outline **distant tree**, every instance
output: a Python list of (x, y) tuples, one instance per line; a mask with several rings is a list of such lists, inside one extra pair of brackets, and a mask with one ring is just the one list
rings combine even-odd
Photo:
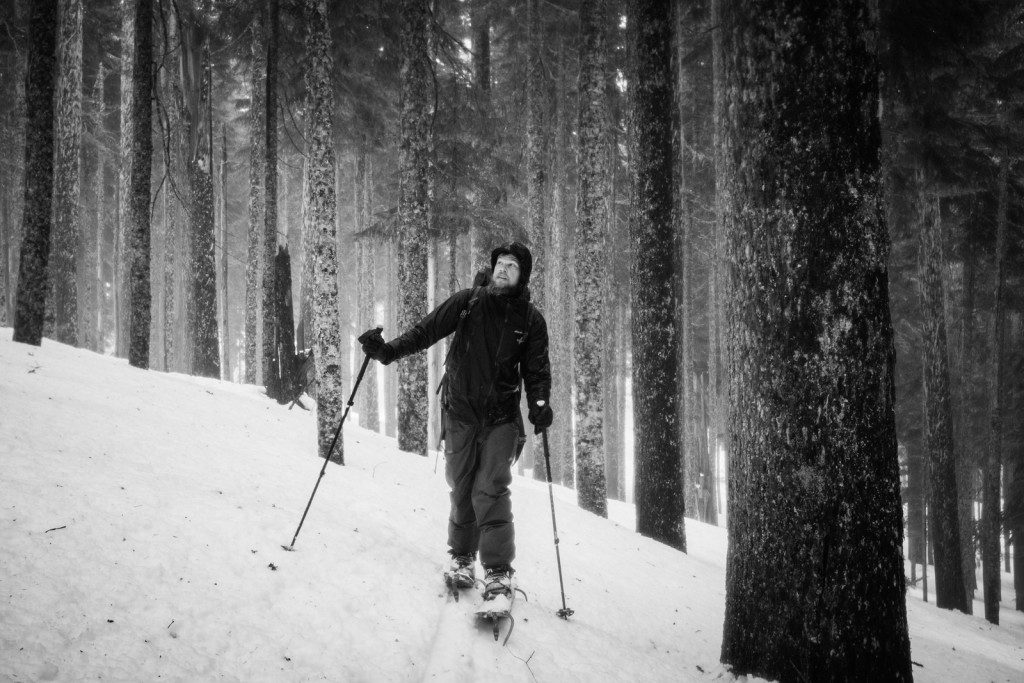
[(120, 0), (121, 8), (120, 47), (120, 96), (119, 117), (120, 131), (118, 154), (117, 224), (115, 234), (114, 283), (115, 355), (127, 358), (130, 339), (129, 313), (130, 309), (129, 279), (131, 267), (128, 229), (134, 156), (130, 142), (135, 139), (133, 112), (133, 74), (135, 62), (135, 42), (136, 0)]
[(248, 244), (246, 264), (245, 349), (245, 383), (255, 384), (260, 381), (262, 370), (260, 336), (262, 329), (260, 316), (263, 284), (261, 266), (263, 254), (262, 241), (265, 224), (266, 128), (266, 71), (265, 12), (262, 6), (255, 10), (251, 26), (252, 38), (251, 48), (252, 68), (250, 99), (250, 168), (248, 188)]
[(1004, 367), (1006, 316), (1006, 277), (1009, 170), (1011, 163), (1008, 149), (1002, 155), (998, 179), (998, 210), (996, 230), (993, 344), (991, 370), (991, 442), (982, 469), (982, 505), (981, 534), (983, 570), (982, 575), (985, 617), (990, 623), (998, 625), (1001, 596), (1000, 553), (1000, 539), (1002, 527), (1001, 497), (1002, 493), (1001, 474), (1005, 444), (1005, 374)]
[[(317, 373), (317, 416), (319, 455), (326, 458), (340, 417), (343, 403), (341, 392), (341, 342), (338, 300), (338, 257), (337, 253), (335, 165), (332, 118), (334, 102), (331, 80), (333, 65), (327, 0), (305, 0), (305, 12), (307, 25), (305, 82), (308, 135), (304, 234), (307, 238), (305, 259), (312, 260), (312, 302), (313, 350)], [(331, 457), (335, 461), (344, 463), (343, 451), (340, 442)]]
[(54, 222), (49, 267), (48, 328), (52, 323), (52, 337), (58, 341), (76, 346), (79, 340), (78, 319), (78, 261), (82, 229), (80, 217), (81, 191), (82, 87), (82, 0), (61, 0), (59, 13), (58, 78), (55, 121), (54, 202)]
[(923, 179), (919, 183), (921, 195), (919, 200), (920, 224), (920, 293), (924, 324), (923, 330), (925, 379), (925, 443), (929, 474), (928, 483), (929, 521), (935, 561), (936, 606), (967, 612), (967, 594), (964, 587), (960, 554), (960, 530), (958, 512), (956, 468), (946, 322), (941, 270), (942, 264), (942, 227), (937, 198), (926, 194)]
[(203, 5), (192, 12), (182, 15), (180, 65), (184, 103), (182, 114), (186, 142), (185, 159), (189, 189), (187, 217), (189, 225), (186, 269), (187, 275), (185, 310), (191, 361), (190, 370), (195, 375), (220, 378), (220, 363), (216, 296), (215, 210), (213, 184), (213, 138), (211, 104), (212, 75), (210, 59), (209, 6)]
[(606, 0), (582, 0), (580, 8), (580, 38), (581, 46), (579, 81), (578, 176), (577, 223), (575, 237), (575, 433), (578, 499), (581, 507), (602, 516), (607, 516), (607, 508), (603, 430), (603, 384), (601, 363), (605, 331), (601, 317), (603, 311), (606, 271), (604, 244), (608, 212), (605, 200), (608, 191), (607, 146), (608, 108), (606, 90), (606, 40), (608, 16)]
[(894, 408), (894, 355), (887, 272), (889, 236), (882, 212), (876, 23), (870, 0), (840, 0), (833, 3), (731, 0), (721, 5), (725, 96), (725, 137), (729, 204), (728, 374), (731, 378), (729, 528), (722, 660), (737, 674), (752, 674), (781, 681), (912, 681), (902, 556), (902, 520)]
[[(359, 329), (365, 330), (376, 324), (375, 315), (375, 246), (371, 239), (362, 238), (357, 241), (358, 259), (358, 309)], [(357, 157), (354, 190), (355, 197), (356, 233), (361, 233), (369, 227), (372, 198), (372, 170), (364, 141), (360, 146)], [(380, 431), (377, 384), (377, 363), (372, 363), (367, 366), (364, 378), (365, 387), (360, 393), (360, 425), (373, 431)]]
[(272, 266), (277, 250), (278, 217), (277, 204), (278, 148), (278, 104), (280, 9), (279, 0), (267, 0), (267, 21), (266, 48), (267, 52), (265, 101), (266, 113), (266, 158), (264, 188), (264, 216), (262, 274), (262, 355), (263, 381), (268, 397), (274, 398), (278, 397), (278, 389), (273, 382), (275, 374), (270, 369), (276, 364), (277, 314), (273, 307), (276, 300), (274, 271)]
[[(425, 0), (403, 0), (401, 49), (402, 57), (401, 126), (399, 153), (400, 176), (398, 214), (400, 237), (398, 243), (398, 283), (400, 292), (397, 323), (399, 330), (410, 329), (427, 313), (428, 276), (427, 269), (428, 183), (431, 121), (428, 97), (431, 77), (428, 61), (427, 44), (428, 20)], [(427, 455), (427, 368), (425, 354), (415, 354), (398, 365), (399, 394), (398, 403), (398, 444), (402, 450), (423, 455)]]
[(276, 307), (279, 315), (278, 328), (280, 330), (277, 372), (279, 385), (282, 389), (279, 399), (279, 403), (288, 403), (301, 393), (303, 386), (298, 384), (297, 369), (295, 365), (296, 355), (294, 336), (294, 322), (292, 294), (291, 260), (288, 245), (279, 245), (275, 263), (277, 303)]
[(132, 79), (132, 103), (131, 116), (133, 120), (131, 146), (133, 158), (131, 165), (130, 193), (125, 234), (128, 244), (129, 339), (128, 360), (133, 367), (149, 368), (150, 325), (152, 313), (151, 298), (150, 265), (152, 142), (152, 114), (153, 0), (137, 0), (135, 7), (134, 53)]
[(43, 334), (52, 216), (54, 121), (55, 59), (58, 7), (58, 0), (39, 0), (33, 3), (29, 21), (27, 68), (25, 93), (26, 103), (24, 198), (22, 237), (13, 337), (14, 341), (40, 346)]
[(638, 532), (681, 550), (686, 550), (682, 469), (682, 424), (679, 419), (680, 377), (677, 349), (680, 331), (678, 290), (681, 274), (680, 252), (673, 216), (672, 74), (671, 11), (668, 3), (655, 0), (630, 0), (626, 24), (634, 28), (630, 31), (633, 51), (632, 94), (632, 209), (628, 226), (633, 254), (631, 280), (633, 370), (636, 477), (635, 494)]

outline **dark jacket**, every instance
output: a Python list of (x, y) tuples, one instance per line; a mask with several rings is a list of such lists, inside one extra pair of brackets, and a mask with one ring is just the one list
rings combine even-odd
[(454, 420), (479, 424), (497, 424), (513, 420), (519, 415), (520, 381), (524, 383), (530, 405), (539, 400), (549, 401), (551, 380), (546, 321), (530, 301), (527, 287), (510, 296), (494, 294), (486, 286), (459, 291), (441, 304), (414, 327), (389, 343), (394, 350), (396, 359), (424, 350), (457, 330), (461, 316), (465, 313), (465, 318), (448, 354), (442, 389), (442, 403)]

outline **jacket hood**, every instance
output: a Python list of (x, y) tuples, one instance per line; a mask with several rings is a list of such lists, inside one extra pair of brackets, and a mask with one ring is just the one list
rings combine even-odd
[(516, 258), (520, 267), (520, 280), (519, 284), (521, 288), (525, 288), (529, 283), (530, 275), (532, 271), (532, 255), (529, 249), (521, 243), (517, 242), (513, 242), (499, 246), (491, 252), (491, 267), (492, 273), (498, 259), (501, 255), (510, 255)]

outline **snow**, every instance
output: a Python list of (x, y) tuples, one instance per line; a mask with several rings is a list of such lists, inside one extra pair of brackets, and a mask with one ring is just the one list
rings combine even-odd
[[(5, 681), (715, 681), (757, 681), (733, 675), (718, 662), (724, 606), (725, 531), (687, 520), (688, 555), (634, 534), (632, 507), (612, 502), (608, 521), (575, 508), (573, 492), (555, 488), (566, 603), (576, 613), (566, 621), (555, 615), (561, 606), (547, 485), (518, 476), (512, 487), (518, 537), (517, 584), (528, 596), (516, 599), (514, 631), (506, 648), (494, 641), (489, 622), (477, 624), (473, 600), (448, 601), (441, 577), (446, 561), (447, 489), (434, 460), (400, 452), (392, 439), (360, 429), (353, 418), (344, 427), (346, 466), (329, 465), (292, 553), (286, 551), (322, 466), (315, 456), (315, 415), (268, 401), (256, 387), (130, 368), (127, 362), (51, 342), (35, 347), (11, 342), (11, 329), (0, 327), (0, 680)], [(999, 628), (977, 617), (937, 609), (913, 589), (907, 594), (915, 677), (919, 681), (1024, 681), (1024, 615), (1012, 610), (1013, 587), (1007, 576)]]

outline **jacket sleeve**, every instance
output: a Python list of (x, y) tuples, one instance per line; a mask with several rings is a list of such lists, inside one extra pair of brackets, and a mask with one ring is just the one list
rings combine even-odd
[(538, 401), (550, 402), (551, 380), (551, 370), (549, 356), (549, 342), (546, 322), (541, 313), (534, 308), (531, 316), (532, 320), (528, 337), (526, 353), (521, 362), (521, 372), (523, 377), (529, 405), (533, 406)]
[(466, 307), (472, 290), (468, 289), (455, 293), (426, 316), (416, 325), (387, 344), (395, 351), (394, 360), (425, 350), (441, 339), (447, 336), (456, 330), (461, 313)]

